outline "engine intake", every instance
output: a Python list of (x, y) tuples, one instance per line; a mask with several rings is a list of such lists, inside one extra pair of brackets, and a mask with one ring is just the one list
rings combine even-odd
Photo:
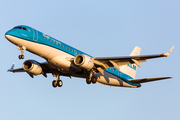
[(90, 70), (94, 67), (94, 63), (91, 58), (92, 57), (90, 57), (86, 55), (77, 55), (74, 60), (75, 65), (76, 65), (80, 67), (85, 69)]
[(28, 60), (24, 62), (23, 65), (23, 69), (27, 72), (32, 73), (34, 75), (38, 75), (42, 73), (42, 69), (40, 65), (37, 61), (33, 60)]

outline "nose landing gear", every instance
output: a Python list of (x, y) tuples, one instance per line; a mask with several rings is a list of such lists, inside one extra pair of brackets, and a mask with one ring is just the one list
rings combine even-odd
[(21, 55), (18, 56), (19, 59), (24, 59), (24, 55), (23, 54), (25, 49), (26, 51), (26, 47), (22, 46), (18, 46), (19, 51), (20, 49)]
[(24, 55), (19, 55), (18, 58), (20, 59), (24, 59)]

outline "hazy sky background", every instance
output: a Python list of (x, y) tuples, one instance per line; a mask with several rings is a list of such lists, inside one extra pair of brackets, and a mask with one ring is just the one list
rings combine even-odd
[[(180, 52), (180, 1), (178, 0), (88, 0), (45, 0), (1, 0), (0, 7), (0, 45), (1, 57), (0, 61), (1, 65), (0, 72), (1, 76), (0, 83), (0, 119), (3, 120), (91, 120), (133, 120), (180, 120), (180, 86), (179, 70)], [(44, 78), (41, 74), (33, 79), (25, 73), (21, 73), (13, 74), (6, 71), (11, 67), (12, 63), (16, 63), (15, 68), (22, 67), (23, 62), (28, 59), (33, 59), (43, 63), (45, 60), (25, 51), (25, 60), (19, 60), (18, 56), (20, 53), (16, 46), (7, 41), (4, 36), (5, 32), (17, 25), (27, 25), (32, 27), (95, 57), (128, 56), (136, 45), (142, 48), (141, 55), (152, 54), (157, 54), (166, 52), (174, 45), (175, 47), (171, 55), (167, 58), (162, 58), (149, 60), (145, 63), (141, 63), (142, 67), (138, 69), (136, 78), (172, 76), (173, 79), (142, 84), (142, 88), (133, 88), (111, 87), (98, 84), (92, 85), (87, 85), (85, 79), (61, 77), (64, 84), (62, 88), (52, 88), (52, 82), (55, 78), (48, 74), (48, 78)]]

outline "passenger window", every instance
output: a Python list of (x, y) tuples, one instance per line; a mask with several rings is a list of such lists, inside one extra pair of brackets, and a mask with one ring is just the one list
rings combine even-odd
[(50, 43), (52, 41), (50, 38)]
[(71, 51), (73, 52), (72, 48)]
[(64, 47), (64, 45), (61, 46)]
[(55, 43), (55, 41), (52, 42)]
[(75, 50), (75, 55), (77, 53)]
[(70, 50), (70, 48), (67, 49)]
[(78, 54), (79, 55), (80, 55), (79, 51)]
[(58, 42), (55, 43), (58, 45)]
[(60, 46), (61, 46), (60, 42), (59, 45)]
[(66, 49), (67, 49), (66, 45), (65, 48)]

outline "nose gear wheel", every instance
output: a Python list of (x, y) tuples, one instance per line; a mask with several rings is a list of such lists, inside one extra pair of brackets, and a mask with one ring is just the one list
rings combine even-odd
[(26, 47), (22, 46), (21, 46), (16, 47), (20, 50), (21, 53), (22, 54), (17, 57), (20, 59), (24, 59), (24, 55), (23, 54), (25, 49), (26, 51)]
[(24, 59), (24, 55), (19, 55), (18, 58), (20, 59)]

